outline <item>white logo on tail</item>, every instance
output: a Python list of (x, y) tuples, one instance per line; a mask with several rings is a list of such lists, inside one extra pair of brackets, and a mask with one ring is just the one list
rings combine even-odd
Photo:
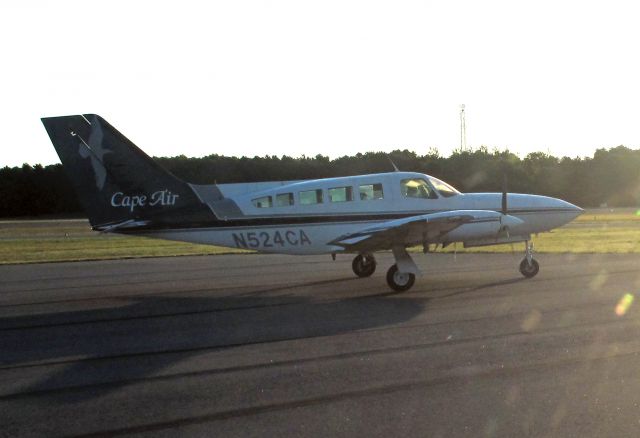
[(99, 191), (103, 189), (106, 181), (107, 173), (103, 163), (104, 155), (112, 152), (103, 145), (103, 138), (104, 136), (100, 124), (96, 124), (96, 126), (91, 130), (88, 143), (78, 134), (74, 131), (70, 132), (71, 136), (75, 137), (77, 136), (81, 141), (78, 151), (80, 156), (85, 159), (90, 158), (91, 165), (93, 169), (96, 181), (96, 185)]
[(128, 208), (132, 213), (136, 207), (155, 206), (172, 206), (176, 204), (176, 201), (179, 195), (173, 193), (167, 189), (163, 190), (157, 191), (150, 196), (144, 195), (127, 195), (122, 192), (117, 192), (112, 195), (111, 200), (111, 204), (113, 207), (124, 208)]

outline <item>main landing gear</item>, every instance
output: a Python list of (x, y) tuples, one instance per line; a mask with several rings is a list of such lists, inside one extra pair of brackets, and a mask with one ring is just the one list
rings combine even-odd
[(371, 276), (375, 272), (377, 264), (376, 260), (372, 254), (360, 254), (355, 257), (352, 263), (352, 267), (353, 271), (357, 276), (362, 278)]
[[(404, 247), (401, 246), (392, 248), (396, 263), (390, 267), (387, 273), (386, 278), (389, 287), (395, 291), (401, 292), (409, 290), (413, 285), (415, 281), (415, 275), (420, 272)], [(352, 268), (355, 274), (359, 277), (369, 277), (375, 272), (377, 264), (373, 254), (357, 254), (352, 263)]]
[(389, 269), (387, 273), (386, 278), (388, 284), (394, 291), (401, 292), (409, 290), (413, 285), (415, 281), (415, 274), (411, 273), (403, 272), (399, 272), (397, 264), (393, 264)]
[(535, 276), (539, 271), (539, 265), (537, 261), (533, 257), (533, 244), (526, 241), (525, 244), (525, 258), (521, 262), (519, 268), (522, 275), (527, 278), (531, 278)]

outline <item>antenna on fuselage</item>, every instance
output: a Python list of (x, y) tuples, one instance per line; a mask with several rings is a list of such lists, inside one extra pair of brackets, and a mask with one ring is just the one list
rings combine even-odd
[(391, 163), (393, 167), (395, 172), (399, 172), (399, 170), (397, 166), (395, 164), (390, 157), (387, 157), (390, 162)]

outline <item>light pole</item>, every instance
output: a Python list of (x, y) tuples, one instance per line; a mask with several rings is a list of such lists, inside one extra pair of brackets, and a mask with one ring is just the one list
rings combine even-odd
[(466, 151), (467, 147), (466, 142), (466, 132), (465, 109), (465, 104), (461, 104), (460, 107), (460, 148), (461, 152), (462, 152)]

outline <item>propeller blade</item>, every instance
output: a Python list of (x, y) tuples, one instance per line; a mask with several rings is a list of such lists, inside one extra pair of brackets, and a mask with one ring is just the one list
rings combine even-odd
[(501, 212), (504, 215), (508, 214), (507, 197), (507, 178), (506, 173), (503, 177), (502, 197), (502, 201)]

